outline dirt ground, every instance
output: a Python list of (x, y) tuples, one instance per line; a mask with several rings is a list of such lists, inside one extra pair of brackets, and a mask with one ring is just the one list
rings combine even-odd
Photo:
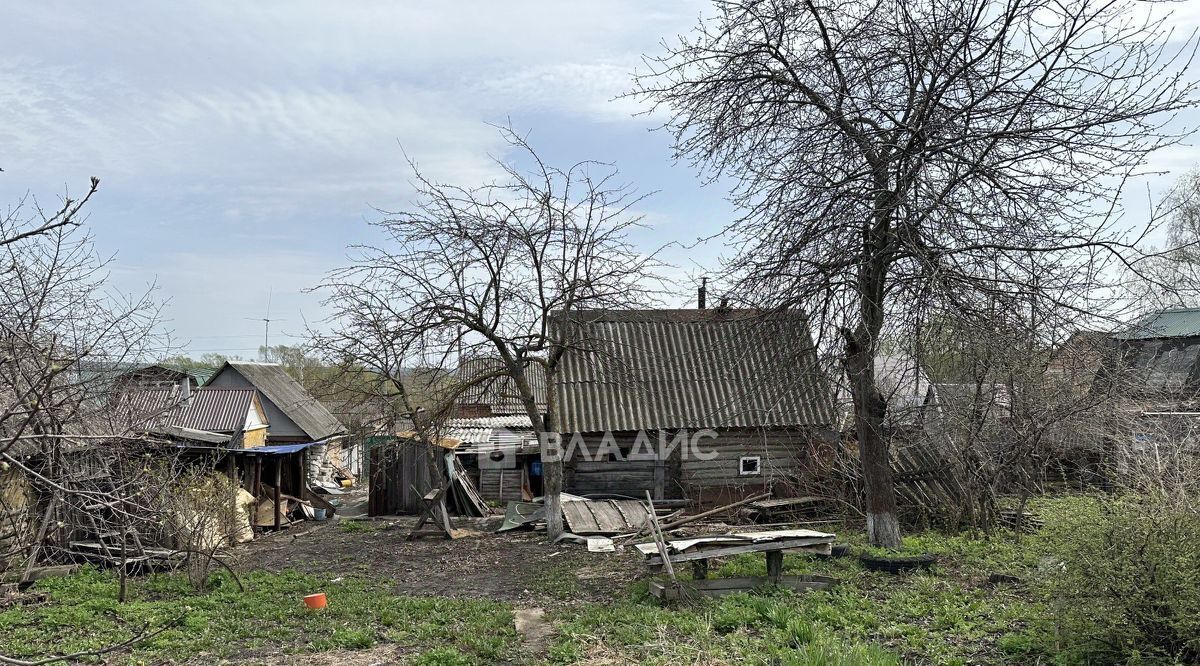
[(548, 544), (544, 533), (513, 531), (500, 534), (493, 533), (501, 519), (453, 519), (462, 536), (453, 540), (434, 537), (406, 540), (416, 518), (400, 517), (362, 521), (370, 529), (350, 531), (344, 527), (346, 520), (301, 523), (291, 529), (257, 539), (236, 549), (235, 567), (241, 570), (295, 570), (333, 577), (358, 575), (393, 580), (397, 594), (465, 598), (486, 598), (524, 604), (546, 604), (546, 589), (563, 589), (563, 578), (574, 576), (577, 582), (568, 586), (570, 601), (604, 601), (625, 590), (629, 583), (648, 574), (639, 553), (630, 548), (618, 553), (589, 553), (583, 545), (570, 543)]

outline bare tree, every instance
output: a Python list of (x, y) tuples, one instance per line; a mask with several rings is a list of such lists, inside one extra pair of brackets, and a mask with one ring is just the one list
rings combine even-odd
[[(137, 540), (135, 529), (158, 529), (167, 517), (157, 494), (164, 486), (147, 483), (146, 469), (154, 462), (170, 463), (171, 456), (154, 451), (159, 444), (138, 433), (136, 421), (112, 407), (107, 395), (121, 367), (162, 353), (167, 345), (158, 330), (159, 306), (153, 298), (154, 286), (132, 297), (114, 293), (107, 281), (107, 260), (98, 256), (83, 226), (85, 205), (97, 190), (98, 181), (93, 178), (83, 198), (65, 197), (55, 209), (45, 209), (30, 195), (0, 215), (0, 505), (9, 528), (0, 533), (0, 571), (17, 566), (19, 580), (27, 579), (37, 562), (58, 557), (71, 539), (84, 530), (118, 539), (120, 553), (106, 553), (109, 564), (120, 567), (120, 596), (124, 599), (129, 540)], [(124, 648), (163, 631), (146, 629), (132, 639), (89, 653), (100, 654)], [(0, 656), (0, 661), (23, 663)]]
[[(1022, 515), (1026, 497), (1044, 491), (1046, 479), (1075, 475), (1091, 461), (1099, 462), (1111, 434), (1109, 414), (1121, 403), (1124, 384), (1111, 363), (1114, 350), (1106, 334), (1096, 332), (1047, 330), (1042, 327), (1061, 324), (1036, 308), (994, 306), (965, 313), (944, 312), (925, 325), (918, 350), (933, 382), (925, 414), (923, 445), (948, 464), (940, 475), (948, 478), (958, 497), (938, 509), (948, 521), (993, 528), (999, 520), (1001, 495), (1018, 495)], [(1062, 469), (1069, 460), (1073, 470)]]
[(97, 256), (89, 236), (80, 231), (81, 209), (95, 191), (99, 182), (93, 178), (87, 195), (78, 201), (68, 198), (53, 213), (43, 209), (30, 197), (10, 209), (0, 220), (0, 460), (17, 465), (16, 454), (47, 453), (46, 447), (71, 438), (86, 439), (102, 434), (120, 436), (127, 433), (112, 418), (101, 397), (113, 375), (112, 368), (158, 352), (163, 342), (155, 330), (159, 315), (158, 304), (152, 299), (153, 287), (132, 298), (113, 293), (107, 286), (107, 261)]
[(1148, 18), (1131, 0), (882, 0), (865, 4), (817, 0), (717, 0), (715, 15), (666, 46), (666, 54), (648, 59), (633, 92), (666, 109), (678, 154), (734, 182), (733, 200), (747, 212), (730, 226), (734, 240), (745, 245), (732, 264), (741, 291), (770, 306), (799, 306), (809, 311), (823, 331), (840, 331), (843, 362), (851, 385), (867, 498), (868, 529), (872, 543), (892, 547), (901, 543), (887, 443), (880, 428), (887, 406), (875, 383), (873, 361), (884, 333), (912, 335), (911, 304), (922, 301), (970, 309), (990, 295), (1042, 293), (1049, 309), (1058, 293), (1086, 293), (1113, 272), (1113, 264), (1135, 263), (1137, 235), (1124, 234), (1116, 201), (1127, 179), (1137, 173), (1150, 153), (1178, 139), (1164, 127), (1174, 112), (1193, 104), (1195, 84), (1183, 78), (1196, 44), (1191, 37), (1169, 47), (1172, 34), (1165, 17)]
[[(448, 373), (463, 359), (477, 357), (500, 359), (498, 369), (456, 384), (437, 401), (438, 408), (415, 424), (425, 438), (425, 424), (444, 416), (456, 396), (470, 385), (507, 377), (519, 395), (536, 434), (555, 431), (539, 411), (527, 371), (531, 365), (544, 365), (550, 387), (560, 357), (570, 343), (562, 328), (553, 326), (552, 315), (587, 309), (629, 308), (653, 299), (655, 258), (637, 251), (627, 238), (641, 220), (635, 208), (644, 198), (617, 181), (617, 169), (597, 162), (579, 162), (563, 170), (546, 164), (524, 138), (508, 127), (499, 130), (516, 157), (514, 162), (496, 160), (504, 178), (491, 184), (467, 187), (434, 182), (415, 168), (417, 195), (411, 210), (387, 215), (377, 226), (387, 234), (388, 245), (357, 247), (354, 265), (333, 273), (326, 283), (337, 331), (319, 338), (318, 346), (332, 358), (352, 362), (383, 377), (409, 403), (406, 370), (412, 367), (439, 368)], [(562, 485), (562, 461), (544, 448), (543, 461), (548, 530), (552, 539), (562, 532), (559, 498)], [(552, 419), (556, 407), (550, 390), (548, 412)]]
[[(67, 531), (79, 526), (70, 517), (88, 516), (97, 521), (97, 530), (125, 535), (133, 523), (156, 525), (161, 517), (147, 491), (142, 472), (154, 442), (142, 436), (137, 416), (115, 407), (109, 396), (117, 375), (143, 359), (155, 357), (165, 349), (164, 337), (158, 332), (159, 306), (153, 299), (153, 287), (132, 298), (112, 292), (107, 282), (107, 261), (98, 256), (83, 226), (83, 206), (96, 190), (99, 181), (92, 179), (87, 195), (77, 201), (67, 197), (54, 211), (45, 210), (30, 196), (0, 217), (0, 353), (0, 466), (27, 491), (26, 499), (46, 505), (41, 521), (29, 520), (33, 528), (17, 531), (11, 555), (19, 555), (17, 562), (28, 567), (45, 554), (43, 542), (60, 540), (44, 525), (65, 523)], [(151, 457), (156, 461), (170, 458), (160, 453)]]
[(1126, 286), (1131, 299), (1143, 311), (1173, 307), (1195, 307), (1200, 304), (1200, 167), (1194, 167), (1179, 178), (1164, 198), (1163, 211), (1167, 220), (1165, 249), (1134, 269), (1127, 270)]

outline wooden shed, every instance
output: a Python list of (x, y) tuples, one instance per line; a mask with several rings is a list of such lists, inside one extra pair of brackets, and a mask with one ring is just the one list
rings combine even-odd
[(565, 488), (574, 494), (643, 497), (647, 489), (657, 498), (686, 498), (703, 505), (772, 488), (778, 496), (797, 491), (810, 481), (832, 453), (834, 416), (831, 388), (818, 363), (806, 318), (798, 312), (771, 313), (720, 308), (711, 310), (584, 311), (558, 317), (556, 324), (570, 343), (555, 379), (558, 409), (557, 422), (566, 459)]

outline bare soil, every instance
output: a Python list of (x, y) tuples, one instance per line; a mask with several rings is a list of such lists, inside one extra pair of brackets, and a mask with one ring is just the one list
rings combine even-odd
[(365, 521), (370, 531), (348, 531), (341, 520), (301, 523), (288, 530), (259, 538), (235, 550), (235, 568), (245, 571), (260, 569), (271, 571), (294, 570), (334, 578), (340, 576), (365, 576), (393, 581), (397, 594), (462, 598), (485, 598), (533, 606), (546, 604), (548, 593), (560, 601), (602, 602), (622, 593), (634, 580), (647, 575), (643, 560), (632, 547), (616, 553), (589, 553), (584, 545), (569, 543), (549, 544), (544, 533), (521, 531), (494, 534), (500, 519), (453, 519), (459, 538), (452, 540), (428, 536), (409, 541), (407, 537), (416, 518), (401, 517), (393, 519)]

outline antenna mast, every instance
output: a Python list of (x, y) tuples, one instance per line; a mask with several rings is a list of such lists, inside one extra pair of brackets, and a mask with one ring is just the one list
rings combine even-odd
[[(252, 321), (262, 321), (264, 324), (264, 343), (261, 356), (264, 362), (268, 360), (267, 356), (269, 348), (269, 338), (270, 324), (272, 320), (270, 316), (270, 309), (273, 296), (273, 287), (269, 289), (267, 306), (265, 316), (261, 318), (246, 318)], [(277, 319), (274, 321), (287, 321), (284, 319)]]

